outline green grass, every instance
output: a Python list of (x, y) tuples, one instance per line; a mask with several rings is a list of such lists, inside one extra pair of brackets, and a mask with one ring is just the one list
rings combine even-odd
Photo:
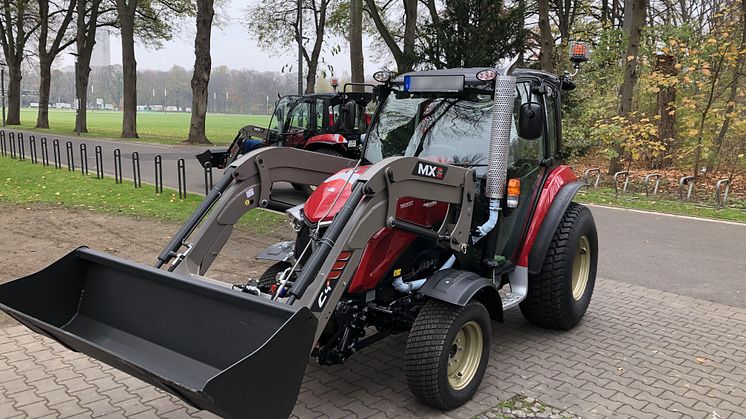
[(617, 207), (652, 211), (680, 215), (734, 221), (746, 223), (746, 210), (728, 207), (720, 209), (705, 205), (678, 201), (659, 196), (655, 197), (648, 197), (643, 194), (633, 193), (623, 194), (617, 197), (611, 188), (584, 188), (578, 193), (576, 200), (580, 202)]
[[(190, 120), (190, 113), (173, 113), (137, 112), (137, 130), (140, 137), (139, 141), (169, 144), (176, 144), (184, 141), (187, 137)], [(207, 114), (206, 127), (207, 136), (214, 144), (227, 144), (231, 142), (240, 128), (250, 124), (264, 126), (269, 125), (269, 115)], [(36, 129), (37, 109), (24, 108), (21, 112), (21, 128), (41, 132), (63, 135), (74, 135), (75, 112), (71, 110), (50, 109), (49, 114), (50, 129)], [(87, 113), (89, 133), (82, 136), (119, 139), (121, 133), (122, 113), (115, 111), (89, 111)]]
[[(9, 157), (0, 157), (0, 201), (23, 205), (39, 203), (62, 207), (140, 217), (144, 217), (179, 223), (184, 222), (203, 198), (195, 194), (188, 194), (186, 199), (179, 199), (176, 191), (164, 188), (163, 194), (155, 194), (153, 185), (145, 185), (141, 188), (134, 188), (132, 182), (116, 183), (113, 178), (96, 179), (95, 176), (85, 176), (80, 173), (32, 164), (28, 161), (13, 160)], [(284, 223), (285, 218), (280, 214), (255, 208), (242, 217), (240, 224), (253, 233), (265, 235)]]

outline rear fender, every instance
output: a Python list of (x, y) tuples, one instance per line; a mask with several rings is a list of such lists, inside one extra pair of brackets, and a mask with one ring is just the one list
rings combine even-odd
[(574, 181), (563, 186), (555, 196), (546, 214), (536, 237), (528, 254), (528, 268), (530, 276), (540, 273), (545, 257), (555, 233), (566, 211), (576, 194), (583, 187), (588, 185), (581, 181)]
[(472, 272), (449, 269), (438, 271), (429, 278), (418, 292), (422, 295), (459, 306), (465, 306), (470, 300), (475, 299), (483, 304), (493, 320), (502, 321), (503, 315), (501, 299), (497, 289), (491, 280), (480, 276)]

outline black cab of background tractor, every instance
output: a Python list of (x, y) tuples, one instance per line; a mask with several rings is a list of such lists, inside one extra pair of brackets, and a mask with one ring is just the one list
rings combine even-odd
[[(268, 147), (255, 150), (228, 165), (224, 176), (161, 252), (154, 268), (81, 247), (37, 273), (0, 285), (0, 307), (28, 327), (180, 397), (192, 405), (228, 417), (286, 417), (293, 411), (310, 353), (323, 364), (337, 364), (365, 346), (389, 334), (408, 331), (404, 367), (409, 388), (423, 402), (441, 409), (452, 409), (468, 401), (477, 390), (490, 360), (492, 320), (501, 321), (503, 311), (516, 306), (533, 325), (565, 330), (577, 325), (588, 307), (594, 289), (598, 249), (595, 225), (588, 209), (571, 201), (582, 184), (561, 160), (560, 95), (570, 82), (540, 71), (513, 69), (514, 61), (503, 67), (415, 72), (394, 78), (378, 74), (380, 104), (366, 135), (363, 159), (358, 161), (286, 147)], [(286, 211), (299, 239), (273, 248), (284, 267), (267, 276), (263, 284), (251, 283), (236, 290), (205, 277), (242, 215), (254, 208), (278, 208), (271, 185), (280, 181), (318, 185), (304, 205)]]
[(374, 93), (365, 91), (351, 91), (376, 87), (368, 84), (348, 83), (343, 86), (342, 92), (283, 96), (275, 102), (268, 128), (249, 124), (240, 129), (233, 141), (227, 149), (210, 149), (196, 156), (203, 168), (208, 162), (214, 168), (223, 169), (237, 158), (253, 149), (264, 146), (279, 146), (294, 147), (349, 158), (359, 158), (362, 145), (361, 136), (366, 132), (370, 116), (366, 110), (374, 98)]

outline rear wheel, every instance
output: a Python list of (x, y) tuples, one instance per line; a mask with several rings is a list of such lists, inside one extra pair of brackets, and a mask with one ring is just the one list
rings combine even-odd
[(571, 203), (556, 231), (546, 255), (541, 271), (538, 275), (529, 275), (528, 293), (526, 298), (519, 306), (525, 318), (535, 325), (552, 329), (566, 330), (575, 326), (584, 315), (590, 302), (595, 283), (598, 248), (596, 228), (591, 212), (587, 207), (576, 203)]
[(491, 327), (489, 315), (486, 309), (480, 302), (473, 300), (463, 307), (436, 300), (429, 300), (422, 309), (414, 322), (407, 341), (405, 356), (405, 371), (410, 389), (416, 397), (425, 403), (436, 408), (446, 410), (456, 408), (470, 399), (476, 391), (483, 377), (489, 358), (491, 335)]
[[(340, 152), (338, 150), (327, 147), (322, 147), (312, 151), (317, 153), (329, 155), (339, 157), (344, 157), (344, 155)], [(300, 184), (294, 183), (293, 186), (296, 190), (303, 191), (308, 197), (314, 191), (316, 187), (311, 185)]]
[(261, 290), (266, 292), (272, 285), (277, 283), (277, 278), (280, 273), (284, 272), (288, 268), (292, 265), (288, 262), (281, 261), (272, 265), (265, 270), (262, 274), (258, 280), (257, 287)]

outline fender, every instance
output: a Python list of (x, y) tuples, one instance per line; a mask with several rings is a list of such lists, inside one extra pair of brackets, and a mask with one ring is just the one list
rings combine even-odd
[(331, 134), (327, 133), (325, 134), (321, 134), (315, 135), (309, 138), (306, 142), (304, 149), (311, 149), (315, 145), (324, 145), (341, 146), (345, 146), (348, 142), (344, 136), (340, 134)]
[(528, 255), (528, 268), (530, 276), (540, 273), (543, 262), (554, 235), (565, 213), (578, 191), (583, 187), (587, 186), (585, 182), (581, 181), (574, 181), (563, 186), (555, 196), (546, 214)]
[(448, 269), (436, 272), (427, 280), (418, 293), (441, 301), (460, 306), (464, 306), (473, 298), (481, 302), (486, 308), (492, 320), (503, 321), (502, 303), (499, 293), (492, 280), (480, 276), (473, 272)]

